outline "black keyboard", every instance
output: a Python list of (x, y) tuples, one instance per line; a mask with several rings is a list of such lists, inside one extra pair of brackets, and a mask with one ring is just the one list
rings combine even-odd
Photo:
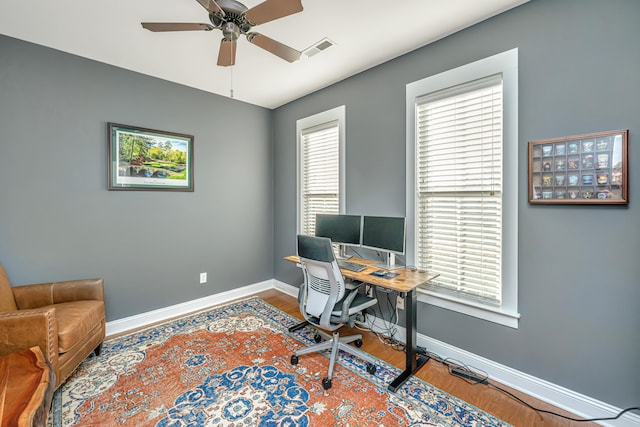
[(342, 269), (345, 269), (350, 271), (359, 272), (367, 268), (367, 266), (365, 265), (355, 263), (342, 260), (338, 260), (337, 262), (339, 267)]

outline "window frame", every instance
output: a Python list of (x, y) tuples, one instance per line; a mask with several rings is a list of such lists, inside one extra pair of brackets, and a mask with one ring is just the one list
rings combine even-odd
[(346, 167), (345, 150), (346, 133), (345, 129), (346, 125), (346, 107), (343, 105), (297, 120), (296, 123), (296, 195), (297, 199), (296, 208), (296, 233), (302, 233), (303, 229), (303, 221), (302, 216), (303, 210), (302, 205), (304, 201), (302, 193), (303, 166), (302, 134), (307, 129), (337, 121), (338, 125), (339, 187), (338, 201), (339, 207), (338, 213), (343, 214), (347, 211), (345, 206), (346, 194), (345, 173)]
[(417, 120), (416, 111), (417, 100), (432, 93), (500, 73), (503, 80), (503, 168), (502, 275), (502, 304), (498, 307), (469, 299), (465, 299), (430, 289), (418, 288), (418, 300), (430, 304), (517, 329), (520, 316), (518, 312), (518, 49), (516, 48), (410, 83), (406, 85), (407, 149), (406, 155), (407, 191), (407, 265), (415, 265), (417, 249), (416, 218), (417, 205), (416, 188), (416, 170), (417, 166), (416, 143)]

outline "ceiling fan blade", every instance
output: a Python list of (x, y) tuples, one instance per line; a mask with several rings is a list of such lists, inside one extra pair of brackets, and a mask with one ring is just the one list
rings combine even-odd
[(249, 42), (260, 47), (277, 56), (289, 62), (293, 62), (299, 59), (302, 53), (275, 40), (261, 34), (253, 32), (246, 35)]
[(219, 51), (217, 65), (222, 66), (230, 66), (235, 65), (236, 53), (236, 48), (237, 44), (235, 40), (229, 40), (223, 38), (221, 41)]
[(153, 32), (181, 31), (210, 31), (214, 29), (213, 25), (208, 24), (196, 23), (172, 23), (150, 22), (142, 22), (142, 27)]
[(205, 9), (211, 13), (217, 14), (221, 16), (226, 16), (226, 15), (223, 9), (213, 0), (197, 0)]
[(287, 16), (296, 13), (300, 12), (304, 9), (300, 0), (267, 0), (248, 10), (245, 14), (246, 19), (253, 25), (261, 24)]

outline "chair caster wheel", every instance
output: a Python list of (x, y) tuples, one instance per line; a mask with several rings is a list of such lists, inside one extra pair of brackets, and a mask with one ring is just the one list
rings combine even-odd
[(331, 388), (332, 386), (332, 382), (330, 378), (326, 377), (327, 378), (323, 378), (322, 382), (322, 386), (324, 390), (327, 390)]
[(319, 334), (315, 334), (313, 338), (315, 343), (320, 343), (322, 340), (322, 336)]
[(361, 346), (362, 348), (363, 343), (364, 342), (360, 339), (357, 339), (354, 343), (356, 347), (360, 348)]
[(367, 363), (366, 368), (366, 370), (369, 374), (374, 375), (377, 369), (375, 365), (370, 363)]
[(297, 365), (298, 363), (298, 356), (296, 355), (292, 355), (290, 361), (292, 365)]

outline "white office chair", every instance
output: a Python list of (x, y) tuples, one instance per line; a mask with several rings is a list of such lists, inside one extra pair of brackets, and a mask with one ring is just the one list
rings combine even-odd
[(298, 253), (304, 276), (304, 281), (299, 290), (299, 300), (301, 312), (306, 320), (311, 324), (322, 329), (333, 332), (333, 336), (322, 334), (329, 339), (321, 343), (321, 336), (317, 333), (315, 337), (316, 344), (297, 351), (291, 356), (291, 365), (297, 365), (299, 355), (331, 349), (328, 375), (322, 381), (322, 385), (325, 390), (330, 389), (333, 370), (339, 349), (352, 354), (367, 362), (366, 370), (373, 375), (376, 370), (376, 359), (359, 349), (347, 344), (353, 342), (359, 348), (362, 344), (362, 338), (360, 334), (341, 338), (337, 330), (345, 324), (353, 326), (354, 322), (364, 309), (377, 304), (377, 300), (359, 293), (357, 288), (347, 292), (344, 279), (335, 259), (331, 244), (331, 240), (327, 238), (297, 235)]

